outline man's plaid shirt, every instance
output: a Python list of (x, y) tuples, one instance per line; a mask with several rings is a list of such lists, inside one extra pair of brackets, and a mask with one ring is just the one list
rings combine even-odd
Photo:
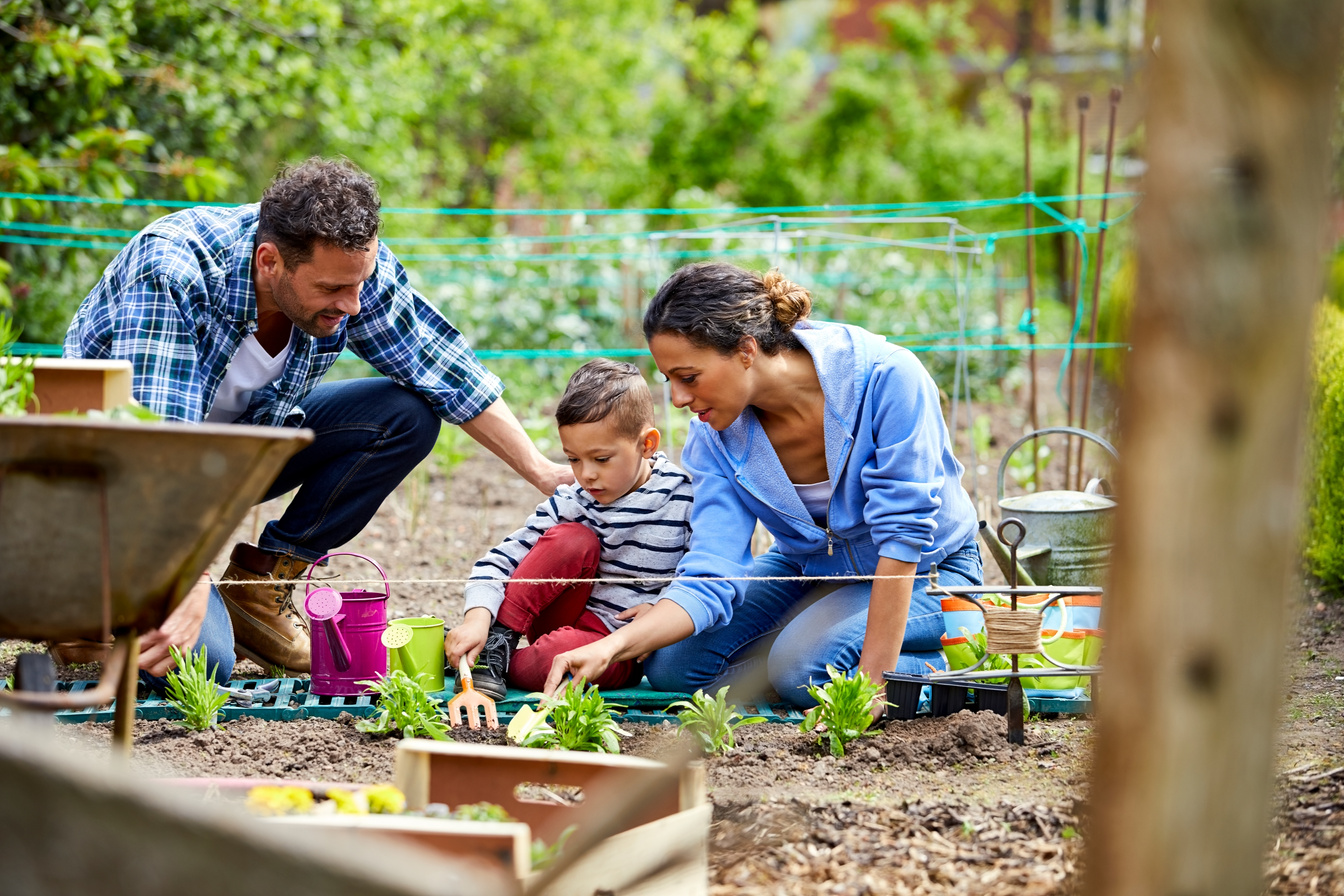
[[(257, 306), (251, 267), (260, 206), (255, 204), (234, 208), (199, 207), (168, 215), (145, 228), (116, 257), (79, 308), (64, 340), (66, 357), (129, 360), (133, 367), (136, 400), (171, 421), (199, 422), (206, 418), (226, 371), (243, 339), (256, 329)], [(360, 290), (361, 311), (332, 336), (318, 339), (298, 331), (292, 355), (279, 381), (256, 391), (238, 423), (297, 426), (302, 420), (301, 403), (347, 346), (386, 377), (423, 395), (441, 418), (457, 424), (474, 418), (503, 393), (501, 381), (482, 366), (461, 334), (409, 284), (406, 270), (380, 241), (375, 271)]]

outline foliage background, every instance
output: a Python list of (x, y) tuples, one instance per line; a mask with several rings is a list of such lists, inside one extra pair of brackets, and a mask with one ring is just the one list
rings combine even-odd
[[(760, 238), (664, 241), (665, 256), (651, 261), (647, 233), (731, 222), (717, 210), (768, 206), (920, 202), (1011, 197), (1023, 191), (1020, 92), (1033, 96), (1033, 192), (1046, 197), (1074, 191), (1071, 101), (1023, 61), (980, 48), (966, 24), (967, 1), (885, 7), (885, 42), (781, 49), (767, 41), (754, 3), (739, 0), (702, 16), (679, 0), (286, 0), (9, 0), (0, 7), (0, 192), (186, 201), (253, 202), (280, 166), (314, 155), (348, 155), (379, 181), (386, 210), (384, 236), (406, 262), (414, 282), (481, 350), (642, 348), (638, 320), (644, 299), (678, 263), (721, 256), (758, 269), (775, 264), (813, 290), (819, 316), (859, 323), (904, 342), (962, 330), (1022, 342), (1023, 240), (1003, 240), (994, 255), (958, 272), (967, 291), (957, 297), (945, 256), (881, 246), (805, 253), (804, 240), (785, 240), (778, 250)], [(0, 199), (0, 313), (12, 314), (26, 342), (60, 342), (73, 311), (120, 243), (167, 208)], [(544, 449), (552, 438), (548, 404), (577, 359), (489, 360), (509, 385), (509, 401)], [(973, 384), (976, 399), (992, 401), (1023, 376), (1017, 353), (987, 351), (960, 355), (941, 351), (921, 356), (946, 391)], [(1067, 339), (1071, 321), (1060, 297), (1069, 242), (1063, 235), (1037, 239), (1041, 340)], [(958, 216), (980, 232), (1022, 227), (1022, 208), (1005, 206)], [(521, 214), (522, 210), (618, 209), (702, 209), (693, 214)], [(440, 455), (446, 464), (470, 449), (456, 429), (445, 426)], [(520, 211), (513, 215), (395, 213), (409, 209)], [(1119, 266), (1125, 228), (1112, 230), (1109, 269)], [(911, 229), (873, 227), (865, 237), (911, 236)], [(342, 361), (338, 375), (363, 375), (362, 364)], [(1090, 172), (1085, 190), (1100, 191), (1100, 176)]]
[(1328, 588), (1337, 594), (1344, 594), (1344, 491), (1338, 487), (1344, 480), (1344, 309), (1332, 302), (1324, 302), (1318, 307), (1314, 348), (1310, 470), (1307, 481), (1310, 491), (1308, 495), (1309, 521), (1304, 552), (1309, 569)]

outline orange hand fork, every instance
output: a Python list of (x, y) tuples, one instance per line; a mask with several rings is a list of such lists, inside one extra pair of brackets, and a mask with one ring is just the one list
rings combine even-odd
[(460, 724), (459, 713), (465, 714), (465, 721), (470, 729), (479, 729), (480, 725), (477, 713), (478, 708), (484, 710), (487, 728), (496, 730), (499, 726), (497, 713), (494, 702), (490, 697), (474, 689), (469, 663), (465, 655), (459, 659), (459, 679), (463, 690), (449, 702), (447, 707), (450, 724), (455, 727)]

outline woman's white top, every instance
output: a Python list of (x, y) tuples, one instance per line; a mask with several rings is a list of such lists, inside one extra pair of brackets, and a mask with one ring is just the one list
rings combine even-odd
[(832, 484), (828, 479), (820, 482), (811, 484), (793, 484), (804, 506), (815, 520), (824, 521), (827, 516), (828, 506), (833, 493)]
[(206, 423), (231, 423), (237, 420), (246, 410), (255, 391), (277, 381), (283, 372), (293, 349), (294, 339), (292, 329), (287, 345), (278, 355), (272, 356), (261, 345), (255, 334), (248, 335), (242, 342), (225, 374), (210, 410), (206, 416)]

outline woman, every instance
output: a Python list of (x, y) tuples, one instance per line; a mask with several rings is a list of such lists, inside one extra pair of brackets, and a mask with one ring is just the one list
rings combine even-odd
[[(800, 706), (810, 705), (806, 684), (827, 681), (827, 664), (848, 672), (861, 670), (880, 683), (883, 671), (924, 672), (928, 662), (940, 667), (939, 636), (943, 630), (939, 601), (927, 594), (928, 571), (936, 563), (943, 584), (981, 584), (976, 513), (959, 480), (964, 469), (953, 456), (935, 384), (913, 354), (855, 326), (809, 321), (810, 294), (773, 271), (762, 276), (721, 262), (684, 266), (664, 283), (646, 311), (643, 329), (658, 368), (670, 380), (673, 403), (696, 414), (681, 462), (693, 478), (692, 542), (673, 583), (653, 608), (585, 653), (558, 657), (547, 685), (552, 692), (566, 672), (589, 679), (604, 663), (652, 651), (645, 669), (654, 688), (683, 691), (708, 688), (759, 661), (768, 643), (768, 679), (782, 698)], [(753, 560), (749, 549), (757, 520), (776, 538), (773, 548)]]

